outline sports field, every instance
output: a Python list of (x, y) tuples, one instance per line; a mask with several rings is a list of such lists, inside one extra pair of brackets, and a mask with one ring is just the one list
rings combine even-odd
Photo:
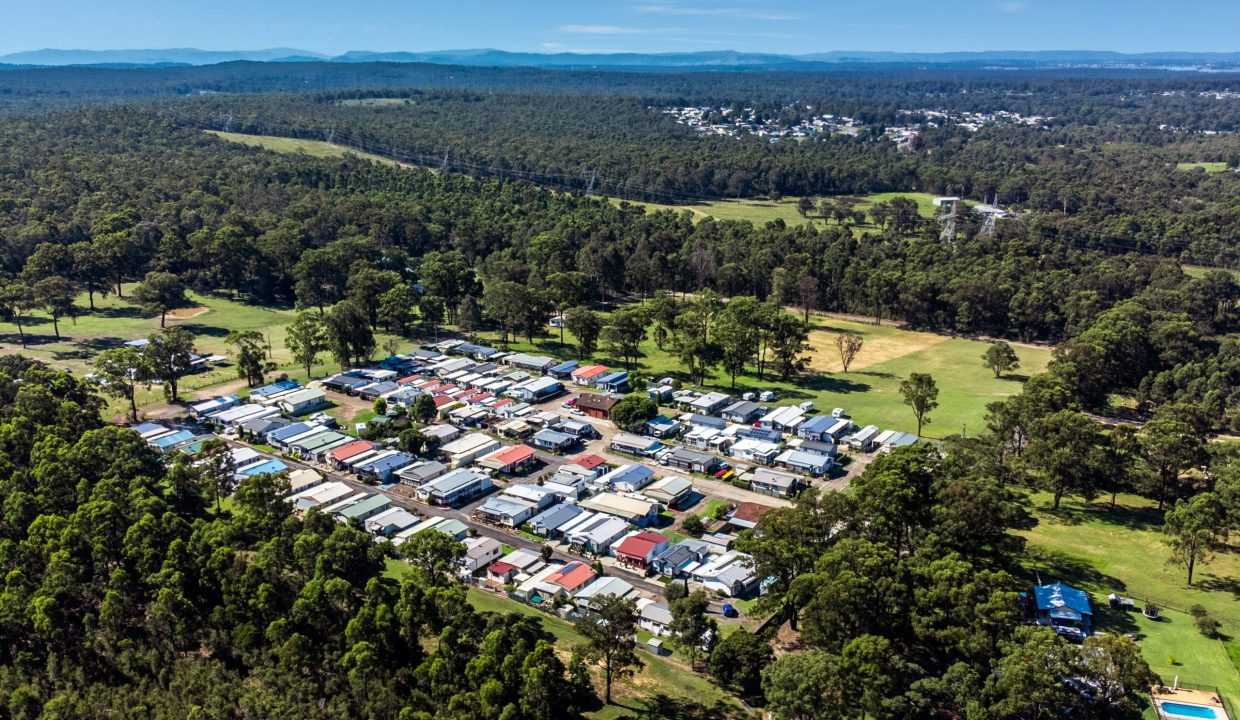
[[(1230, 551), (1217, 554), (1210, 562), (1198, 566), (1193, 586), (1187, 586), (1184, 568), (1166, 563), (1170, 554), (1162, 532), (1162, 516), (1152, 501), (1132, 495), (1121, 495), (1115, 512), (1109, 510), (1109, 497), (1087, 505), (1077, 498), (1066, 497), (1058, 511), (1052, 509), (1048, 493), (1032, 493), (1028, 503), (1039, 524), (1026, 533), (1029, 574), (1045, 583), (1060, 579), (1090, 591), (1101, 630), (1139, 634), (1145, 658), (1153, 670), (1169, 683), (1177, 674), (1184, 682), (1215, 686), (1235, 704), (1240, 702), (1240, 667), (1233, 662), (1223, 641), (1203, 637), (1186, 611), (1193, 604), (1203, 605), (1211, 616), (1223, 623), (1222, 632), (1234, 639), (1240, 636), (1240, 554)], [(1151, 601), (1161, 607), (1163, 620), (1155, 623), (1134, 612), (1111, 611), (1106, 605), (1106, 596), (1112, 592), (1137, 599), (1138, 608)], [(1233, 650), (1240, 661), (1240, 647)]]
[[(923, 430), (923, 435), (932, 438), (979, 431), (984, 422), (986, 404), (1017, 393), (1025, 378), (1044, 369), (1052, 354), (1047, 348), (1014, 347), (1022, 364), (1015, 374), (998, 379), (981, 363), (987, 343), (907, 330), (896, 327), (816, 315), (812, 317), (811, 371), (792, 381), (780, 381), (769, 375), (760, 381), (752, 372), (738, 377), (735, 389), (720, 369), (707, 379), (707, 387), (736, 395), (749, 391), (775, 390), (778, 404), (812, 401), (820, 412), (841, 406), (860, 424), (911, 432), (917, 431), (915, 419), (899, 392), (899, 384), (913, 372), (931, 373), (939, 388), (939, 408), (930, 414), (931, 421)], [(581, 358), (570, 333), (564, 333), (568, 346), (560, 346), (558, 337), (537, 339), (533, 345), (523, 342), (509, 344), (514, 349), (569, 359), (586, 359), (617, 367), (623, 366), (602, 347), (593, 358)], [(660, 351), (650, 339), (642, 345), (646, 357), (640, 359), (637, 368), (649, 378), (675, 377), (688, 382), (680, 362), (668, 351)], [(848, 373), (840, 373), (840, 360), (832, 338), (847, 330), (861, 335), (865, 344)], [(495, 342), (495, 334), (482, 334), (487, 342)]]

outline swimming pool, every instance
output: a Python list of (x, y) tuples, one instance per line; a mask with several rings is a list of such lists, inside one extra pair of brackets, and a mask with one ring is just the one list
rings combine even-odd
[(1175, 702), (1160, 702), (1160, 708), (1163, 713), (1170, 716), (1190, 718), (1201, 718), (1212, 720), (1220, 717), (1213, 708), (1201, 705), (1179, 703)]

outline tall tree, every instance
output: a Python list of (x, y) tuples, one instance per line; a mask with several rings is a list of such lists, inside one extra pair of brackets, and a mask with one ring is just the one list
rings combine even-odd
[(166, 314), (168, 310), (183, 306), (188, 303), (184, 285), (178, 276), (168, 272), (153, 271), (147, 273), (143, 281), (134, 288), (131, 294), (131, 298), (149, 312), (159, 312), (161, 321), (161, 328), (165, 327)]
[(195, 353), (194, 335), (185, 328), (173, 327), (151, 335), (142, 350), (153, 376), (161, 380), (168, 400), (174, 402), (179, 399), (179, 380), (193, 370), (192, 357)]
[(94, 373), (98, 376), (103, 392), (118, 399), (127, 400), (131, 408), (130, 413), (132, 422), (138, 422), (138, 409), (136, 403), (137, 388), (142, 385), (150, 386), (152, 374), (147, 357), (132, 345), (103, 350), (94, 360)]
[(361, 364), (368, 360), (374, 352), (376, 345), (367, 315), (363, 309), (351, 300), (343, 300), (334, 305), (327, 314), (325, 324), (333, 358), (345, 368), (354, 362)]
[(1137, 435), (1140, 444), (1142, 455), (1153, 471), (1153, 487), (1149, 489), (1158, 501), (1160, 510), (1180, 494), (1179, 478), (1182, 472), (1200, 463), (1205, 459), (1204, 442), (1199, 432), (1186, 422), (1167, 411), (1157, 415), (1143, 426)]
[(442, 532), (421, 532), (410, 537), (398, 547), (401, 555), (406, 558), (418, 573), (423, 582), (429, 586), (438, 587), (446, 585), (457, 566), (457, 561), (464, 556), (464, 547), (453, 538)]
[(72, 244), (68, 247), (72, 254), (73, 266), (72, 278), (85, 289), (88, 295), (89, 308), (93, 313), (95, 309), (94, 294), (107, 286), (107, 268), (106, 261), (95, 244), (83, 241)]
[(914, 413), (917, 423), (917, 435), (921, 437), (923, 426), (930, 422), (929, 413), (938, 407), (938, 387), (931, 375), (923, 373), (911, 373), (909, 377), (900, 383), (900, 392), (904, 399), (904, 403), (910, 407)]
[(703, 590), (697, 590), (691, 594), (671, 602), (669, 607), (672, 618), (669, 628), (672, 636), (686, 655), (691, 666), (696, 666), (703, 653), (709, 654), (712, 644), (717, 638), (717, 624), (707, 615), (710, 599)]
[(1011, 346), (1007, 342), (998, 341), (989, 345), (983, 356), (984, 364), (993, 372), (996, 379), (1000, 378), (1003, 373), (1008, 373), (1020, 367), (1019, 358)]
[(1105, 444), (1100, 425), (1090, 417), (1077, 411), (1063, 410), (1037, 419), (1029, 426), (1029, 442), (1021, 456), (1021, 464), (1034, 472), (1034, 484), (1052, 492), (1054, 508), (1058, 509), (1063, 495), (1076, 492), (1088, 501), (1096, 497), (1106, 466)]
[(646, 339), (648, 319), (642, 308), (632, 305), (619, 308), (608, 317), (601, 334), (601, 338), (624, 362), (629, 370), (641, 355), (640, 344)]
[(386, 291), (380, 296), (376, 313), (380, 323), (390, 330), (395, 329), (400, 335), (405, 335), (413, 321), (418, 299), (412, 287), (405, 283), (399, 283)]
[(238, 376), (246, 380), (248, 388), (263, 384), (266, 371), (270, 369), (270, 365), (267, 360), (266, 340), (262, 332), (255, 330), (238, 330), (229, 333), (225, 341), (236, 349), (236, 363)]
[(425, 423), (429, 422), (435, 418), (437, 409), (433, 399), (429, 394), (420, 394), (414, 400), (411, 409), (410, 414), (418, 423)]
[(714, 646), (710, 654), (709, 665), (710, 672), (721, 684), (738, 692), (747, 697), (760, 696), (763, 670), (772, 662), (773, 652), (767, 640), (745, 628), (741, 627), (724, 638)]
[(760, 333), (757, 301), (751, 297), (739, 297), (732, 299), (720, 314), (714, 325), (713, 337), (720, 349), (721, 364), (730, 377), (731, 387), (735, 388), (737, 376), (744, 372), (745, 366), (754, 360), (759, 348)]
[(655, 417), (658, 411), (657, 405), (646, 395), (642, 393), (632, 393), (621, 399), (611, 410), (610, 417), (615, 425), (626, 432), (639, 433), (643, 431), (647, 421)]
[(19, 280), (13, 280), (5, 284), (0, 290), (0, 308), (18, 328), (20, 343), (24, 349), (27, 345), (22, 319), (25, 313), (36, 306), (35, 296), (29, 285)]
[(483, 296), (483, 307), (487, 315), (499, 324), (501, 334), (500, 343), (508, 343), (510, 333), (515, 337), (516, 328), (520, 327), (532, 302), (531, 294), (525, 286), (516, 282), (505, 280), (487, 282)]
[(585, 307), (577, 306), (568, 309), (563, 316), (563, 326), (569, 330), (577, 339), (579, 348), (582, 355), (587, 357), (592, 356), (597, 348), (600, 334), (603, 328), (602, 318), (595, 312)]
[(377, 269), (369, 266), (356, 266), (350, 270), (346, 286), (348, 296), (365, 314), (371, 327), (375, 327), (379, 319), (379, 312), (384, 294), (401, 284), (401, 276), (394, 271)]
[(1188, 499), (1180, 499), (1164, 518), (1164, 530), (1172, 550), (1172, 561), (1187, 569), (1187, 584), (1191, 586), (1196, 565), (1208, 561), (1213, 553), (1223, 546), (1231, 530), (1220, 498), (1214, 493), (1206, 492)]
[(614, 595), (607, 595), (598, 602), (597, 613), (582, 619), (577, 625), (577, 631), (587, 640), (584, 649), (585, 656), (602, 667), (605, 683), (604, 702), (611, 703), (613, 681), (623, 678), (633, 673), (644, 664), (636, 654), (634, 640), (637, 618), (636, 602), (632, 599), (623, 599)]
[(223, 499), (231, 495), (237, 485), (236, 476), (237, 472), (236, 461), (229, 446), (222, 440), (212, 439), (204, 443), (201, 453), (202, 457), (202, 479), (215, 506), (216, 516), (221, 515)]
[(60, 341), (59, 324), (59, 318), (76, 315), (75, 299), (78, 291), (71, 281), (61, 276), (51, 276), (38, 281), (32, 289), (35, 302), (52, 317), (56, 339)]
[(286, 327), (285, 344), (295, 362), (307, 369), (307, 378), (312, 378), (313, 365), (318, 362), (319, 354), (330, 349), (329, 338), (321, 316), (307, 312), (302, 312)]
[(843, 372), (847, 373), (851, 364), (864, 346), (864, 340), (859, 334), (852, 332), (845, 332), (838, 335), (835, 339), (835, 345), (839, 353)]
[(795, 283), (795, 293), (797, 300), (803, 311), (803, 322), (809, 324), (811, 311), (817, 307), (819, 296), (819, 284), (817, 278), (807, 274), (800, 277)]
[(809, 365), (808, 327), (797, 318), (787, 313), (779, 312), (772, 317), (768, 343), (781, 379), (788, 380), (794, 375), (805, 370)]

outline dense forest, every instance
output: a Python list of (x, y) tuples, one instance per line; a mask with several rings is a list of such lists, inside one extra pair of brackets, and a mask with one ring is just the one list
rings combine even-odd
[(546, 104), (539, 95), (433, 91), (380, 94), (407, 100), (408, 104), (356, 104), (375, 93), (331, 93), (312, 95), (217, 96), (161, 105), (157, 111), (192, 127), (332, 140), (411, 162), (484, 176), (527, 178), (558, 188), (592, 189), (616, 197), (667, 202), (758, 196), (846, 195), (915, 190), (1001, 203), (1023, 213), (1023, 222), (1066, 243), (1116, 251), (1153, 252), (1207, 265), (1240, 265), (1229, 240), (1240, 230), (1240, 179), (1233, 173), (1188, 172), (1177, 168), (1179, 162), (1208, 160), (1240, 165), (1240, 143), (1235, 136), (1159, 130), (1183, 119), (1177, 103), (1187, 103), (1196, 121), (1231, 126), (1240, 101), (1157, 97), (1158, 102), (1121, 101), (1117, 96), (1132, 89), (1107, 83), (1076, 100), (1097, 99), (1103, 118), (1060, 107), (1058, 96), (1084, 91), (1069, 84), (1044, 94), (965, 93), (971, 112), (1018, 108), (1054, 117), (1046, 126), (988, 125), (975, 132), (952, 126), (924, 129), (909, 151), (880, 136), (883, 124), (908, 124), (896, 111), (903, 99), (931, 109), (958, 105), (963, 90), (912, 99), (889, 87), (864, 110), (845, 92), (815, 102), (806, 113), (851, 111), (872, 124), (876, 131), (776, 143), (758, 135), (706, 138), (675, 122), (648, 98), (573, 95)]
[(0, 364), (0, 484), (5, 504), (0, 526), (0, 563), (5, 577), (0, 616), (3, 656), (0, 682), (6, 718), (238, 718), (247, 717), (350, 718), (568, 718), (594, 699), (580, 664), (571, 673), (541, 631), (527, 619), (473, 612), (460, 585), (435, 566), (400, 582), (382, 577), (384, 552), (365, 531), (316, 513), (300, 521), (280, 498), (283, 477), (261, 475), (241, 483), (231, 512), (211, 513), (211, 476), (183, 460), (169, 466), (132, 431), (104, 424), (98, 415), (103, 403), (84, 382), (9, 355)]
[[(398, 169), (353, 159), (327, 161), (268, 153), (233, 145), (139, 109), (96, 108), (11, 120), (0, 131), (8, 148), (0, 181), (0, 240), (9, 281), (4, 308), (10, 318), (34, 307), (57, 306), (31, 295), (40, 282), (53, 295), (60, 277), (93, 294), (151, 271), (172, 273), (200, 290), (247, 294), (255, 300), (321, 308), (359, 296), (373, 319), (381, 293), (402, 282), (425, 289), (423, 319), (456, 322), (462, 308), (475, 324), (484, 305), (484, 288), (508, 282), (536, 291), (542, 305), (517, 297), (520, 307), (544, 309), (668, 291), (715, 289), (718, 293), (905, 320), (915, 327), (1032, 340), (1068, 341), (1060, 351), (1065, 379), (1084, 406), (1105, 409), (1110, 391), (1137, 392), (1142, 403), (1188, 402), (1201, 406), (1210, 427), (1240, 427), (1240, 396), (1233, 381), (1240, 365), (1234, 338), (1237, 282), (1222, 270), (1191, 278), (1174, 262), (1150, 256), (1074, 248), (1029, 223), (1003, 223), (994, 237), (983, 236), (976, 222), (961, 222), (957, 239), (947, 244), (900, 202), (887, 205), (883, 230), (855, 237), (848, 226), (758, 227), (742, 222), (691, 221), (687, 214), (655, 213), (569, 193), (553, 193), (527, 183)], [(802, 278), (812, 278), (813, 289), (805, 299)]]

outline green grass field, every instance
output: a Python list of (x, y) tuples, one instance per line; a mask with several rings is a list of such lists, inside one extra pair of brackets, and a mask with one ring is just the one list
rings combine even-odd
[(265, 136), (215, 131), (206, 131), (224, 140), (288, 154), (303, 153), (308, 156), (319, 158), (339, 158), (351, 154), (363, 159), (396, 166), (404, 166), (389, 158), (322, 141), (298, 139), (274, 136)]
[[(1234, 664), (1240, 649), (1229, 650), (1222, 641), (1205, 638), (1197, 631), (1186, 609), (1198, 603), (1223, 624), (1223, 632), (1234, 639), (1240, 636), (1240, 555), (1234, 552), (1219, 553), (1210, 563), (1198, 566), (1193, 586), (1187, 586), (1184, 568), (1167, 564), (1169, 552), (1161, 531), (1162, 517), (1149, 500), (1122, 494), (1116, 511), (1110, 513), (1106, 501), (1087, 506), (1076, 498), (1066, 498), (1058, 512), (1051, 509), (1050, 495), (1036, 492), (1030, 496), (1030, 506), (1039, 521), (1036, 527), (1022, 534), (1028, 539), (1028, 567), (1045, 582), (1061, 579), (1091, 592), (1101, 630), (1138, 633), (1147, 663), (1169, 683), (1176, 674), (1185, 682), (1215, 686), (1234, 703), (1240, 700), (1240, 665)], [(1140, 608), (1149, 600), (1163, 608), (1161, 623), (1148, 620), (1139, 613), (1117, 612), (1106, 607), (1106, 597), (1111, 592), (1135, 598)]]
[[(95, 296), (96, 311), (90, 313), (85, 293), (77, 299), (81, 315), (74, 321), (63, 319), (60, 323), (61, 340), (56, 340), (50, 317), (36, 312), (23, 320), (28, 346), (21, 348), (16, 327), (13, 323), (0, 324), (0, 354), (18, 353), (43, 361), (56, 368), (67, 368), (79, 375), (90, 372), (93, 359), (101, 350), (119, 346), (127, 341), (145, 337), (160, 330), (160, 317), (149, 315), (113, 294)], [(291, 358), (284, 345), (285, 327), (296, 317), (293, 309), (253, 305), (221, 296), (188, 292), (192, 306), (181, 311), (185, 318), (169, 317), (166, 325), (183, 327), (194, 333), (196, 348), (200, 354), (232, 355), (234, 349), (224, 341), (229, 332), (236, 330), (260, 330), (270, 342), (272, 360), (280, 366), (280, 372), (303, 382), (308, 379), (304, 367), (291, 367)], [(232, 365), (222, 365), (182, 379), (183, 398), (192, 398), (195, 390), (228, 383), (236, 386), (237, 372)], [(139, 405), (159, 402), (162, 391), (157, 387), (139, 397)], [(325, 362), (314, 366), (315, 378), (336, 370), (338, 366)], [(380, 347), (392, 336), (377, 333), (376, 341)], [(113, 403), (112, 413), (124, 410), (120, 403)], [(122, 287), (127, 298), (132, 291), (133, 284)], [(229, 391), (245, 391), (238, 386)], [(403, 340), (405, 348), (413, 344)]]
[[(798, 226), (808, 224), (834, 224), (834, 221), (825, 221), (818, 217), (816, 212), (804, 217), (797, 210), (797, 198), (782, 198), (778, 202), (765, 199), (746, 199), (704, 202), (692, 204), (667, 204), (613, 200), (614, 203), (626, 202), (644, 207), (652, 213), (659, 210), (688, 211), (693, 213), (695, 220), (711, 217), (721, 220), (749, 221), (756, 225), (762, 225), (773, 220), (783, 220), (787, 225)], [(877, 202), (887, 201), (897, 197), (909, 198), (916, 202), (922, 215), (929, 218), (936, 216), (936, 209), (932, 204), (933, 195), (913, 192), (881, 193), (862, 197), (857, 209), (864, 211)], [(853, 229), (858, 232), (877, 229), (868, 223)], [(816, 205), (820, 198), (815, 198)]]
[[(913, 372), (929, 372), (940, 388), (939, 408), (930, 414), (931, 423), (922, 430), (925, 437), (938, 438), (963, 432), (974, 433), (982, 428), (987, 403), (1018, 393), (1024, 378), (1043, 370), (1052, 355), (1048, 349), (1016, 347), (1022, 365), (1015, 376), (996, 379), (980, 360), (987, 343), (904, 330), (890, 325), (881, 326), (814, 315), (810, 373), (793, 381), (760, 380), (752, 374), (739, 376), (734, 390), (727, 375), (717, 370), (708, 380), (707, 387), (738, 395), (747, 391), (774, 389), (779, 404), (812, 401), (820, 413), (841, 406), (861, 425), (873, 424), (896, 430), (916, 432), (916, 421), (899, 393), (899, 384)], [(680, 362), (669, 352), (659, 351), (651, 339), (642, 344), (646, 357), (640, 359), (637, 368), (650, 379), (672, 376), (688, 382)], [(570, 333), (565, 332), (566, 346), (559, 345), (558, 333), (553, 337), (509, 344), (516, 350), (576, 359), (580, 354)], [(839, 359), (831, 340), (838, 331), (856, 331), (866, 342), (849, 373), (839, 372)], [(616, 367), (623, 367), (604, 347), (590, 360)], [(487, 342), (496, 342), (495, 333), (482, 333)]]
[(1181, 162), (1176, 165), (1177, 170), (1186, 170), (1203, 169), (1207, 174), (1220, 173), (1228, 170), (1228, 164), (1225, 162)]

